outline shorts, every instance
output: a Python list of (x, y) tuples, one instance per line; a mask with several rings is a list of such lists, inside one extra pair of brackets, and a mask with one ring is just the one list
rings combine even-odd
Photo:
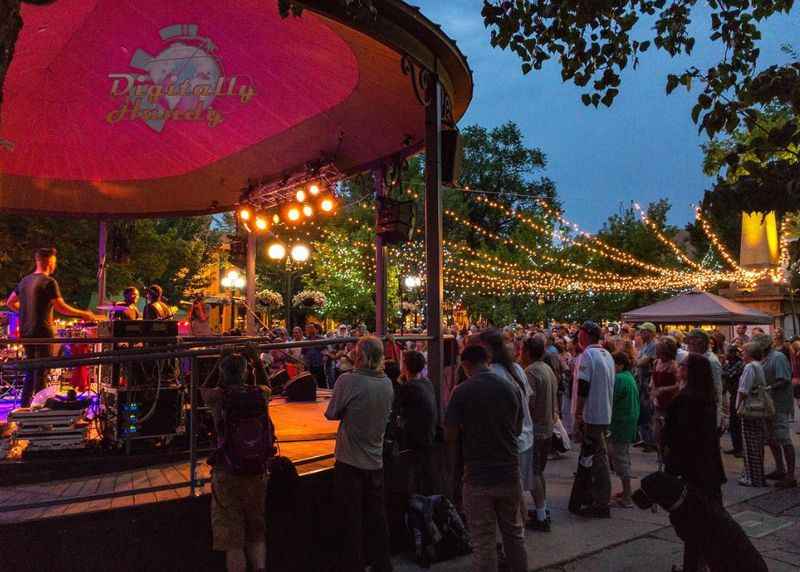
[(552, 437), (548, 438), (535, 439), (534, 444), (533, 474), (539, 476), (543, 475), (552, 446)]
[(769, 439), (774, 443), (780, 445), (792, 445), (791, 432), (791, 426), (793, 419), (793, 415), (789, 413), (776, 413), (774, 417), (770, 422), (769, 427)]
[(267, 479), (265, 475), (233, 475), (216, 469), (212, 476), (212, 494), (211, 515), (213, 542), (213, 549), (219, 551), (243, 549), (247, 543), (266, 542), (265, 508)]
[(528, 491), (534, 490), (534, 474), (533, 470), (534, 456), (534, 452), (535, 446), (532, 446), (524, 452), (519, 453), (520, 477), (522, 489)]
[(609, 454), (613, 467), (614, 472), (619, 478), (628, 479), (632, 478), (631, 469), (630, 443), (619, 443), (611, 441), (613, 442), (609, 442)]

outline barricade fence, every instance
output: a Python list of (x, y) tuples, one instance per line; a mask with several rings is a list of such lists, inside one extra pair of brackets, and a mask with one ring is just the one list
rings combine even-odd
[[(0, 505), (0, 513), (45, 508), (62, 505), (107, 500), (116, 498), (189, 488), (191, 497), (197, 495), (210, 478), (198, 476), (198, 462), (215, 447), (198, 448), (198, 416), (202, 410), (198, 397), (199, 391), (210, 378), (224, 354), (255, 350), (263, 354), (275, 350), (332, 346), (358, 342), (358, 337), (323, 338), (314, 340), (275, 342), (265, 337), (217, 337), (208, 338), (174, 337), (45, 338), (24, 340), (24, 345), (61, 345), (75, 343), (98, 345), (153, 343), (158, 347), (119, 348), (96, 351), (76, 357), (65, 356), (11, 360), (1, 365), (2, 372), (19, 374), (25, 371), (73, 368), (84, 366), (97, 367), (119, 367), (124, 365), (171, 361), (179, 364), (175, 369), (178, 383), (188, 395), (188, 446), (189, 480), (156, 486), (134, 487), (125, 490), (90, 494), (83, 494), (48, 500)], [(300, 466), (331, 459), (332, 453), (293, 460), (294, 464)], [(404, 335), (391, 337), (398, 342), (432, 341), (433, 337), (422, 335)], [(99, 373), (90, 392), (95, 394), (95, 414), (99, 414), (101, 386)], [(204, 380), (200, 378), (200, 359), (214, 359), (214, 364)], [(180, 367), (180, 362), (189, 364), (189, 375), (185, 374), (185, 367)]]

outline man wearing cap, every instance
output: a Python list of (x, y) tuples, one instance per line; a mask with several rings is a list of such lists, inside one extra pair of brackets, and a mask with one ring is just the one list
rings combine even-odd
[(776, 488), (792, 488), (797, 486), (795, 474), (795, 452), (791, 436), (791, 428), (794, 412), (794, 407), (791, 383), (792, 374), (790, 362), (783, 353), (775, 349), (771, 339), (767, 334), (753, 336), (752, 341), (758, 344), (764, 351), (764, 357), (762, 361), (766, 382), (775, 406), (775, 416), (768, 428), (768, 444), (775, 461), (775, 470), (764, 476), (768, 479), (777, 481)]
[(640, 405), (639, 430), (643, 445), (652, 451), (656, 450), (655, 439), (651, 425), (652, 411), (652, 403), (649, 397), (649, 390), (652, 374), (652, 369), (657, 358), (655, 336), (657, 330), (655, 325), (649, 321), (639, 325), (637, 329), (643, 344), (639, 351), (636, 362), (636, 375), (639, 387)]
[(698, 329), (694, 329), (688, 335), (686, 339), (689, 352), (702, 355), (708, 359), (711, 366), (713, 383), (715, 388), (717, 412), (717, 425), (720, 425), (722, 418), (722, 393), (723, 389), (722, 380), (722, 366), (717, 356), (709, 348), (709, 336), (705, 331)]
[(601, 329), (595, 322), (587, 321), (582, 325), (578, 335), (578, 341), (583, 350), (579, 358), (578, 371), (578, 393), (575, 417), (576, 431), (582, 442), (580, 458), (592, 457), (592, 491), (593, 505), (579, 510), (579, 515), (592, 518), (610, 518), (609, 506), (611, 491), (610, 475), (607, 454), (606, 436), (612, 415), (615, 368), (612, 356), (599, 343), (601, 336)]

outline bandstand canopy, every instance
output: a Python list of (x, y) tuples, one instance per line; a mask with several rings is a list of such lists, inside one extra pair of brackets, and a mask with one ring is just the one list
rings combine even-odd
[(767, 314), (728, 299), (706, 292), (697, 291), (684, 294), (623, 314), (623, 320), (636, 323), (648, 322), (657, 323), (682, 324), (772, 324), (773, 318)]
[(340, 1), (308, 1), (301, 17), (280, 17), (276, 0), (60, 0), (48, 6), (22, 5), (23, 26), (5, 82), (0, 128), (0, 138), (11, 144), (0, 146), (0, 211), (87, 216), (153, 216), (209, 213), (231, 208), (254, 181), (275, 181), (305, 168), (309, 163), (330, 161), (345, 175), (421, 149), (425, 134), (424, 109), (400, 63), (403, 56), (438, 73), (452, 103), (453, 119), (461, 118), (472, 96), (472, 77), (463, 55), (439, 28), (401, 0), (376, 0), (376, 19), (353, 18)]

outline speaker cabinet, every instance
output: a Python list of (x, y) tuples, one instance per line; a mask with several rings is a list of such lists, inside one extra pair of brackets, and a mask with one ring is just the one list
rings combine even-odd
[(287, 382), (283, 389), (283, 395), (290, 401), (315, 401), (317, 385), (316, 379), (310, 372), (303, 372), (294, 377)]

